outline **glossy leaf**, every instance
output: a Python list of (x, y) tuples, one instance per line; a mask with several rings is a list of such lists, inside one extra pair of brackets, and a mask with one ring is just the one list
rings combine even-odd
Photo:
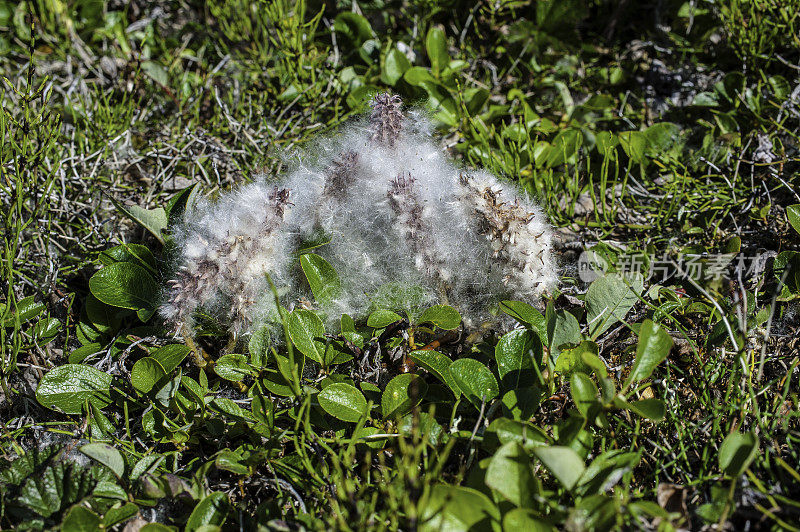
[(326, 347), (325, 343), (320, 340), (324, 338), (325, 331), (324, 326), (320, 318), (313, 311), (302, 309), (297, 309), (290, 313), (287, 323), (290, 337), (293, 343), (302, 354), (321, 365), (325, 365), (325, 351)]
[(367, 321), (367, 325), (372, 328), (381, 329), (386, 327), (402, 319), (402, 317), (396, 313), (388, 310), (376, 310), (370, 314)]
[(167, 374), (162, 365), (155, 359), (151, 357), (146, 357), (137, 361), (134, 365), (131, 371), (131, 382), (134, 388), (141, 393), (145, 394), (150, 392), (158, 382), (165, 378)]
[(484, 494), (474, 489), (459, 486), (443, 485), (438, 485), (431, 487), (430, 493), (420, 503), (419, 532), (464, 531), (480, 532), (485, 531), (494, 531), (500, 520), (500, 514), (496, 505)]
[(506, 334), (500, 339), (495, 348), (495, 356), (498, 366), (498, 374), (505, 389), (509, 389), (530, 386), (537, 382), (537, 376), (534, 367), (542, 364), (542, 345), (537, 334), (528, 329), (516, 329)]
[(568, 447), (560, 446), (548, 446), (546, 447), (537, 447), (533, 449), (534, 454), (562, 485), (568, 490), (572, 490), (583, 473), (585, 469), (584, 462), (574, 450)]
[(631, 383), (640, 381), (648, 378), (656, 367), (666, 359), (673, 344), (673, 341), (669, 334), (661, 327), (650, 320), (645, 320), (641, 325), (639, 329), (639, 337), (637, 346), (636, 357), (631, 372), (626, 380), (626, 385)]
[(99, 408), (103, 408), (111, 403), (110, 388), (112, 378), (110, 374), (98, 370), (90, 366), (79, 364), (66, 364), (54, 368), (44, 375), (36, 391), (36, 398), (43, 406), (69, 414), (80, 414), (86, 401)]
[(341, 281), (335, 269), (321, 256), (311, 253), (307, 253), (300, 256), (300, 264), (316, 300), (324, 305), (330, 304), (334, 300), (341, 295)]
[(365, 397), (358, 389), (351, 385), (346, 383), (335, 383), (326, 387), (317, 395), (317, 399), (323, 410), (334, 417), (346, 422), (358, 422), (362, 416), (367, 414), (367, 409), (368, 405)]
[(487, 469), (485, 481), (487, 486), (495, 490), (506, 499), (519, 507), (530, 506), (534, 501), (534, 496), (538, 491), (538, 487), (532, 472), (531, 459), (520, 444), (514, 440), (499, 448), (494, 454)]
[(192, 532), (196, 531), (205, 525), (221, 526), (225, 522), (227, 515), (230, 510), (230, 503), (227, 494), (220, 492), (212, 492), (200, 501), (195, 507), (191, 513), (186, 523), (185, 528), (185, 532)]
[(396, 376), (387, 384), (382, 396), (381, 403), (382, 416), (386, 419), (402, 416), (407, 413), (423, 399), (428, 387), (424, 380), (416, 374), (409, 373), (405, 373)]
[(108, 467), (117, 477), (122, 478), (125, 471), (125, 462), (121, 453), (111, 445), (100, 443), (91, 443), (81, 447), (80, 451), (87, 456)]
[(99, 300), (109, 305), (135, 310), (142, 320), (148, 319), (154, 312), (160, 297), (160, 288), (150, 273), (142, 267), (128, 262), (122, 262), (105, 266), (93, 275), (89, 281), (89, 286), (92, 294)]
[(439, 380), (450, 388), (456, 396), (460, 396), (460, 390), (449, 369), (452, 362), (448, 357), (438, 352), (431, 350), (416, 350), (409, 353), (410, 358), (421, 367), (436, 376)]
[(444, 330), (452, 330), (458, 328), (461, 322), (461, 317), (457, 310), (450, 306), (446, 305), (435, 305), (426, 309), (422, 314), (417, 321), (420, 324), (430, 323)]
[(733, 432), (726, 436), (719, 450), (719, 461), (720, 469), (726, 474), (732, 477), (737, 477), (745, 472), (758, 453), (759, 446), (758, 437), (752, 432), (743, 433)]
[(460, 390), (467, 398), (470, 402), (480, 409), (483, 403), (487, 403), (499, 395), (499, 387), (496, 378), (487, 367), (477, 360), (469, 358), (463, 358), (452, 363), (450, 367), (450, 372)]

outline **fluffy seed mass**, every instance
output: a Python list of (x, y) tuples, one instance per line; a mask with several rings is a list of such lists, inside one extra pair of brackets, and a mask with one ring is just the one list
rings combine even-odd
[(526, 193), (486, 172), (464, 173), (432, 141), (428, 123), (420, 112), (404, 112), (400, 97), (381, 93), (373, 99), (369, 121), (352, 124), (331, 138), (320, 140), (276, 186), (264, 177), (223, 195), (214, 202), (203, 200), (188, 208), (177, 232), (178, 266), (166, 290), (160, 314), (177, 329), (188, 331), (194, 314), (201, 309), (225, 322), (235, 335), (270, 317), (276, 307), (266, 277), (272, 278), (285, 305), (291, 308), (308, 297), (297, 262), (296, 252), (311, 246), (336, 269), (341, 279), (341, 295), (323, 309), (332, 317), (344, 313), (360, 318), (376, 306), (393, 306), (403, 311), (438, 302), (455, 306), (470, 325), (490, 318), (489, 307), (502, 298), (534, 300), (553, 289), (558, 280), (552, 250), (552, 231), (544, 214)]

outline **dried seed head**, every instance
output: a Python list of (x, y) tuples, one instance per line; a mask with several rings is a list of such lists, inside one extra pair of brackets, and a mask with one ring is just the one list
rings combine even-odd
[(489, 242), (495, 262), (501, 266), (504, 283), (515, 291), (537, 297), (553, 288), (557, 280), (551, 253), (552, 234), (541, 211), (533, 203), (510, 192), (493, 177), (484, 175), (479, 178), (462, 173), (459, 180), (462, 187), (461, 199), (476, 220), (477, 226)]
[(447, 281), (449, 275), (442, 260), (438, 256), (433, 246), (434, 242), (434, 236), (430, 222), (427, 218), (419, 193), (415, 189), (415, 179), (409, 174), (401, 174), (391, 181), (387, 195), (390, 206), (397, 220), (394, 226), (395, 230), (401, 234), (413, 256), (415, 266), (426, 278), (433, 279), (438, 282)]
[(386, 93), (382, 93), (375, 96), (371, 102), (372, 111), (370, 118), (370, 128), (372, 135), (371, 137), (374, 142), (387, 147), (394, 147), (400, 135), (402, 128), (403, 115), (402, 108), (402, 101), (399, 96)]
[(356, 177), (355, 168), (358, 161), (358, 154), (352, 150), (347, 150), (332, 162), (325, 172), (325, 182), (323, 195), (340, 201), (344, 199)]

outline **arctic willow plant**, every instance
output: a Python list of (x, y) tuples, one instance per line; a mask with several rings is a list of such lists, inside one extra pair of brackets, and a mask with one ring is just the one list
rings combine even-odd
[(201, 307), (225, 320), (235, 334), (268, 317), (275, 304), (266, 281), (268, 274), (289, 306), (302, 299), (303, 291), (292, 271), (292, 253), (308, 242), (329, 241), (317, 251), (341, 275), (342, 289), (325, 310), (362, 317), (380, 294), (393, 291), (395, 300), (414, 297), (416, 306), (438, 300), (458, 307), (468, 324), (487, 318), (489, 305), (503, 295), (523, 300), (537, 298), (554, 287), (558, 278), (551, 250), (552, 233), (543, 212), (528, 196), (486, 172), (464, 173), (432, 142), (427, 122), (417, 110), (404, 113), (400, 97), (383, 93), (374, 98), (369, 119), (347, 127), (333, 138), (319, 142), (278, 186), (260, 180), (229, 193), (213, 203), (205, 201), (187, 211), (177, 237), (181, 263), (172, 280), (160, 313), (177, 328), (188, 332), (194, 312)]

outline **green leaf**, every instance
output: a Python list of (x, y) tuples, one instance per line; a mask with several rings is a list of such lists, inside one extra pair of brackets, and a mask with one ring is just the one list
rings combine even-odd
[(638, 295), (643, 291), (643, 281), (641, 275), (636, 275), (634, 279), (627, 280), (618, 274), (608, 274), (595, 280), (588, 289), (586, 296), (587, 320), (589, 324), (589, 336), (594, 340), (616, 323), (624, 319), (628, 312), (638, 300)]
[(531, 386), (537, 382), (537, 376), (533, 367), (541, 365), (543, 355), (541, 342), (537, 334), (528, 329), (517, 329), (503, 335), (495, 348), (495, 356), (498, 366), (498, 373), (504, 388), (509, 389)]
[(101, 409), (108, 405), (112, 402), (110, 395), (111, 375), (100, 371), (90, 366), (79, 364), (66, 364), (54, 368), (44, 375), (36, 391), (36, 397), (40, 404), (48, 408), (62, 411), (67, 414), (80, 414), (86, 401)]
[(148, 523), (141, 528), (138, 532), (174, 532), (174, 529), (162, 524), (158, 523)]
[(640, 164), (646, 162), (646, 152), (648, 148), (648, 138), (640, 131), (619, 132), (618, 137), (619, 141), (625, 152), (632, 162), (636, 164)]
[(572, 313), (562, 310), (555, 311), (549, 304), (546, 318), (547, 322), (547, 337), (549, 341), (549, 346), (552, 355), (558, 355), (561, 347), (566, 344), (579, 344), (582, 338), (578, 321)]
[(311, 253), (301, 255), (300, 260), (301, 266), (316, 300), (323, 305), (328, 305), (341, 295), (341, 281), (335, 269), (321, 256)]
[(364, 396), (358, 389), (351, 385), (346, 383), (334, 383), (323, 389), (317, 396), (317, 400), (324, 411), (336, 418), (346, 422), (358, 422), (362, 416), (367, 415), (368, 404)]
[(540, 518), (534, 511), (527, 508), (515, 508), (506, 513), (503, 518), (503, 530), (510, 531), (543, 532), (551, 532), (556, 529), (546, 521)]
[(520, 444), (514, 440), (499, 448), (492, 457), (486, 472), (485, 482), (487, 486), (491, 488), (518, 507), (524, 507), (532, 505), (534, 501), (534, 497), (538, 492), (538, 486), (532, 472), (531, 459)]
[(34, 327), (32, 332), (34, 339), (39, 346), (43, 346), (54, 340), (61, 328), (61, 323), (58, 319), (51, 317), (39, 320)]
[(97, 484), (88, 468), (79, 468), (77, 464), (65, 462), (57, 462), (50, 464), (27, 478), (19, 488), (15, 503), (29, 509), (46, 518), (54, 514), (59, 514), (64, 511), (70, 506), (77, 503), (90, 494)]
[(502, 398), (504, 409), (513, 419), (518, 420), (528, 419), (535, 413), (539, 406), (542, 394), (542, 390), (537, 386), (530, 386), (526, 387), (522, 387), (510, 390), (505, 393)]
[(267, 363), (269, 353), (270, 339), (269, 328), (266, 326), (262, 326), (255, 330), (252, 334), (248, 342), (248, 352), (250, 356), (250, 363), (259, 368), (263, 368)]
[(242, 381), (245, 377), (251, 374), (251, 371), (247, 361), (247, 357), (240, 354), (225, 354), (216, 361), (214, 368), (215, 373), (224, 379), (236, 382)]
[(127, 262), (120, 262), (103, 267), (90, 278), (89, 285), (92, 294), (102, 302), (113, 306), (135, 310), (143, 322), (149, 319), (155, 311), (159, 298), (160, 288), (152, 276), (143, 267)]
[(129, 476), (130, 480), (135, 480), (145, 473), (154, 470), (165, 458), (163, 455), (157, 454), (151, 454), (143, 457), (134, 465)]
[(291, 340), (298, 350), (307, 357), (324, 366), (326, 364), (325, 355), (326, 344), (319, 340), (324, 337), (325, 332), (324, 325), (319, 317), (313, 311), (302, 309), (298, 309), (289, 314), (287, 326)]
[(449, 369), (459, 389), (475, 407), (480, 409), (483, 403), (487, 403), (499, 395), (499, 387), (496, 378), (487, 367), (477, 360), (470, 358), (465, 358), (454, 361), (451, 365)]
[(402, 319), (401, 316), (392, 311), (379, 309), (371, 313), (367, 321), (367, 326), (377, 329), (381, 329)]
[(570, 380), (572, 397), (579, 412), (586, 418), (590, 406), (597, 400), (598, 394), (598, 389), (594, 382), (588, 375), (580, 371), (572, 372)]
[(156, 271), (157, 265), (156, 260), (151, 250), (146, 245), (126, 243), (108, 249), (100, 253), (99, 260), (102, 264), (106, 266), (120, 262), (130, 262), (143, 267), (152, 273)]
[(151, 357), (144, 357), (135, 363), (131, 371), (131, 383), (136, 390), (143, 394), (147, 394), (154, 388), (156, 384), (167, 376), (167, 373), (159, 362), (155, 359)]
[(167, 87), (169, 84), (169, 79), (167, 70), (160, 64), (154, 61), (144, 61), (141, 65), (142, 71), (155, 82), (162, 86)]
[(63, 532), (84, 532), (100, 530), (101, 520), (99, 516), (84, 506), (76, 505), (70, 508), (61, 525), (60, 530)]
[(91, 443), (81, 447), (80, 452), (106, 466), (119, 478), (123, 477), (125, 470), (125, 462), (121, 453), (111, 445), (100, 443)]
[(115, 525), (133, 518), (140, 511), (137, 505), (133, 503), (125, 503), (124, 505), (117, 507), (112, 507), (106, 511), (103, 517), (103, 526), (107, 529)]
[(220, 492), (212, 492), (197, 504), (190, 515), (185, 527), (185, 532), (193, 532), (198, 530), (204, 525), (214, 525), (220, 527), (225, 521), (227, 514), (230, 510), (230, 504), (227, 494)]
[(556, 167), (565, 163), (575, 154), (582, 144), (583, 140), (583, 135), (579, 129), (566, 129), (557, 134), (548, 150), (547, 158), (543, 161), (545, 166), (548, 168)]
[(464, 531), (477, 532), (497, 530), (500, 519), (499, 511), (496, 505), (484, 494), (474, 489), (459, 486), (443, 485), (436, 485), (431, 489), (429, 494), (420, 501), (420, 509), (419, 528), (420, 532), (449, 532)]
[(428, 387), (424, 380), (418, 375), (410, 373), (404, 373), (396, 376), (388, 383), (383, 393), (381, 401), (381, 407), (383, 418), (388, 419), (402, 416), (409, 412), (413, 407), (419, 404), (424, 397)]
[(457, 310), (447, 305), (435, 305), (426, 309), (422, 314), (417, 321), (420, 324), (430, 323), (444, 330), (454, 330), (461, 324), (461, 317)]
[(183, 344), (169, 344), (155, 350), (150, 353), (150, 357), (158, 361), (161, 365), (166, 373), (169, 374), (186, 358), (191, 351), (189, 347)]
[(90, 443), (80, 448), (80, 451), (87, 456), (99, 462), (110, 469), (119, 479), (125, 474), (125, 460), (120, 452), (110, 445), (106, 443)]
[(416, 66), (412, 66), (404, 73), (403, 79), (409, 84), (416, 87), (420, 87), (427, 83), (431, 83), (435, 82), (435, 79), (427, 68)]
[(619, 142), (618, 138), (610, 132), (604, 131), (596, 133), (595, 140), (595, 145), (598, 152), (605, 157), (615, 160), (616, 156), (616, 152), (615, 149)]
[(796, 204), (789, 206), (786, 210), (788, 219), (791, 225), (795, 230), (796, 232), (800, 233), (800, 204)]
[(559, 481), (567, 490), (571, 491), (575, 486), (585, 469), (584, 462), (574, 450), (568, 447), (560, 446), (549, 446), (545, 447), (536, 447), (532, 450), (536, 456), (543, 464)]
[(449, 368), (452, 362), (447, 356), (438, 352), (431, 350), (415, 350), (410, 353), (409, 357), (422, 368), (430, 372), (451, 389), (457, 398), (460, 394), (460, 389), (451, 374)]
[(643, 322), (640, 327), (635, 361), (631, 372), (626, 380), (626, 386), (633, 382), (641, 381), (648, 378), (656, 367), (666, 359), (673, 345), (673, 341), (669, 334), (661, 327), (648, 319)]
[(720, 469), (726, 474), (732, 477), (737, 477), (743, 474), (747, 469), (758, 453), (759, 445), (758, 437), (752, 432), (742, 433), (736, 432), (732, 432), (724, 439), (719, 451), (719, 461)]
[(235, 420), (248, 422), (253, 420), (251, 412), (243, 409), (231, 399), (220, 397), (216, 397), (211, 401), (210, 406), (216, 411), (226, 416)]
[(500, 310), (512, 317), (522, 324), (528, 326), (538, 334), (543, 344), (548, 345), (549, 339), (547, 325), (545, 318), (539, 311), (532, 306), (524, 302), (507, 300), (500, 303)]
[[(112, 198), (112, 203), (121, 213), (146, 229), (163, 245), (165, 242), (163, 231), (168, 227), (168, 219), (167, 214), (164, 208), (160, 207), (150, 210), (145, 209), (135, 205), (127, 208)], [(155, 65), (155, 63), (149, 62), (144, 62), (142, 67), (147, 71), (146, 67), (147, 63)], [(161, 85), (168, 85), (165, 79)]]
[(441, 28), (431, 27), (426, 36), (425, 45), (428, 57), (431, 63), (431, 69), (434, 75), (438, 76), (442, 69), (448, 64), (450, 59), (445, 35)]
[(633, 469), (640, 461), (639, 454), (635, 452), (626, 452), (622, 450), (612, 450), (601, 453), (586, 469), (580, 480), (578, 492), (583, 495), (606, 492), (619, 482), (623, 475)]
[(666, 412), (666, 407), (663, 401), (654, 398), (624, 403), (626, 408), (644, 418), (656, 421), (664, 419)]
[(338, 14), (334, 21), (334, 30), (348, 37), (357, 48), (365, 41), (369, 39), (373, 36), (373, 31), (367, 19), (361, 15), (353, 12), (344, 12)]
[(503, 417), (499, 417), (491, 422), (484, 433), (484, 447), (490, 451), (494, 451), (495, 448), (513, 441), (519, 443), (529, 453), (534, 447), (545, 446), (550, 443), (546, 434), (538, 427), (526, 421), (514, 420)]
[[(35, 302), (34, 296), (29, 296), (17, 302), (16, 307), (16, 316), (18, 316), (20, 324), (23, 324), (37, 316), (46, 310), (46, 306), (44, 304)], [(8, 315), (3, 323), (4, 326), (13, 326), (16, 318), (14, 314)], [(0, 310), (3, 308), (1, 305)]]
[(386, 56), (381, 78), (383, 82), (393, 87), (397, 82), (411, 66), (411, 65), (404, 53), (396, 48), (392, 48)]
[(558, 373), (567, 376), (577, 371), (581, 371), (585, 373), (591, 373), (592, 369), (584, 360), (585, 355), (597, 356), (599, 349), (597, 343), (586, 340), (582, 342), (575, 348), (563, 349), (558, 355), (556, 361), (554, 370)]

